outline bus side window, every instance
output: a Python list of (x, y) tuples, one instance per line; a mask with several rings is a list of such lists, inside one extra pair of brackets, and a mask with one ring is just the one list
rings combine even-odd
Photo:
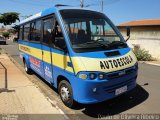
[(52, 20), (54, 19), (50, 18), (43, 21), (43, 43), (50, 44), (48, 45), (52, 44), (53, 38), (53, 34), (52, 29), (53, 27), (52, 22), (53, 24)]
[(55, 30), (54, 36), (55, 34), (55, 39), (54, 44), (55, 48), (62, 50), (64, 50), (66, 47), (66, 45), (63, 35), (61, 28), (58, 22), (56, 20), (55, 24), (55, 28), (54, 32)]
[(33, 22), (31, 25), (31, 33), (30, 31), (31, 35), (31, 40), (34, 41), (39, 41), (40, 43), (41, 35), (41, 21), (39, 20), (40, 21)]
[(30, 38), (30, 24), (26, 24), (25, 26), (24, 24), (24, 37), (23, 35), (24, 39), (25, 40), (29, 40)]
[(23, 26), (20, 26), (19, 33), (19, 40), (23, 40)]

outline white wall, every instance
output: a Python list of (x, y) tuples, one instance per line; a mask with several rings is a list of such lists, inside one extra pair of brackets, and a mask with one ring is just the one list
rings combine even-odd
[(160, 40), (152, 40), (146, 39), (148, 40), (144, 39), (141, 39), (137, 40), (128, 40), (128, 42), (127, 43), (135, 45), (139, 45), (141, 47), (139, 48), (143, 48), (148, 51), (149, 51), (149, 52), (152, 56), (153, 57), (160, 60)]
[[(152, 56), (153, 57), (160, 60), (160, 31), (158, 30), (153, 30), (155, 29), (148, 31), (144, 31), (132, 30), (131, 33), (131, 37), (128, 41), (127, 43), (130, 45), (139, 45), (141, 49), (142, 48), (143, 50), (143, 48), (148, 51), (149, 51), (149, 52)], [(124, 31), (121, 30), (121, 32), (125, 39), (128, 38), (124, 35), (126, 35), (126, 31), (122, 30)]]

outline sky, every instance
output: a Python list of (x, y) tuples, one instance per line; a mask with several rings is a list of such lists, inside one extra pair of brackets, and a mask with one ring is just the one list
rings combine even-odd
[[(151, 19), (160, 19), (160, 0), (104, 0), (104, 11), (103, 11), (113, 22), (113, 23), (117, 25), (123, 23), (130, 21), (136, 20)], [(25, 16), (32, 15), (41, 11), (45, 9), (53, 6), (56, 4), (62, 4), (69, 5), (77, 7), (79, 7), (80, 1), (81, 0), (0, 0), (0, 13), (9, 12), (19, 12), (22, 20), (24, 15)], [(102, 0), (84, 0), (84, 5), (87, 6), (89, 5), (88, 9), (93, 9), (99, 11), (101, 11), (101, 5), (100, 1)]]

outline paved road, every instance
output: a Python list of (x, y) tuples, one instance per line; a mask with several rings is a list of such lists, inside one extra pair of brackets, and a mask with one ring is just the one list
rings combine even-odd
[(2, 48), (10, 55), (19, 63), (22, 65), (23, 65), (23, 63), (19, 56), (18, 51), (18, 47), (17, 43), (13, 43), (13, 42), (8, 40), (6, 45), (0, 45), (1, 49)]
[[(65, 113), (67, 113), (70, 118), (78, 119), (87, 120), (95, 118), (96, 119), (99, 117), (104, 117), (112, 115), (123, 114), (145, 114), (150, 113), (154, 114), (156, 113), (160, 113), (160, 96), (159, 92), (160, 78), (160, 67), (144, 64), (139, 64), (139, 75), (137, 81), (138, 84), (136, 88), (132, 91), (127, 94), (121, 96), (112, 100), (97, 104), (93, 105), (79, 105), (76, 109), (72, 110), (64, 106), (59, 98), (56, 91), (44, 82), (44, 80), (37, 75), (32, 75), (28, 76), (31, 77), (33, 82), (38, 85), (38, 86), (46, 96), (50, 98), (52, 100), (56, 100), (61, 109), (63, 109)], [(16, 43), (14, 43), (7, 41), (8, 45), (1, 45), (0, 47), (1, 47), (7, 51), (14, 59), (22, 65), (22, 61), (21, 60), (18, 56)]]

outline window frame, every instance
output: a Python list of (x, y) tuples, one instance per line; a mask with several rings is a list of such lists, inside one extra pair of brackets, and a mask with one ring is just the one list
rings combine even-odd
[[(42, 20), (43, 19), (40, 18), (30, 21), (30, 41), (28, 42), (35, 43), (41, 43), (42, 39), (42, 33), (43, 35), (42, 31)], [(40, 21), (41, 23), (41, 29), (40, 34), (41, 32), (40, 39), (39, 41), (31, 40), (31, 29), (32, 23), (37, 23), (35, 22)]]
[[(24, 25), (20, 25), (19, 27), (18, 38), (19, 40), (23, 40), (25, 39), (23, 38), (24, 32)], [(21, 35), (21, 39), (20, 39), (20, 35)], [(21, 27), (22, 27), (22, 28), (21, 29)], [(21, 30), (22, 30), (22, 31), (21, 32)]]
[[(41, 33), (42, 37), (41, 42), (42, 45), (47, 45), (45, 46), (53, 47), (54, 41), (54, 35), (55, 21), (55, 14), (51, 14), (53, 15), (46, 16), (41, 19), (42, 20)], [(44, 21), (48, 19), (54, 19), (51, 21), (52, 25), (52, 31), (51, 31), (53, 34), (52, 38), (53, 36), (53, 44), (52, 45), (44, 42), (43, 40), (44, 36)]]
[[(55, 29), (56, 25), (55, 27), (57, 21), (57, 23), (58, 23), (62, 33), (62, 35), (64, 39), (65, 45), (66, 43), (66, 48), (67, 50), (66, 51), (68, 51), (67, 44), (65, 39), (64, 34), (63, 32), (60, 24), (56, 17), (55, 16), (55, 20), (53, 21), (55, 21), (54, 26), (54, 42), (55, 40)], [(59, 50), (63, 52), (65, 52), (64, 50), (55, 45), (55, 43), (53, 43), (53, 48), (57, 50)]]
[[(55, 38), (55, 32), (54, 34), (55, 30), (55, 26), (56, 20), (60, 26), (61, 30), (62, 30), (61, 26), (59, 21), (58, 21), (57, 17), (55, 13), (51, 13), (53, 14), (49, 14), (49, 15), (38, 18), (35, 19), (22, 24), (19, 26), (23, 26), (23, 30), (22, 28), (23, 31), (22, 36), (23, 34), (23, 39), (22, 40), (26, 42), (41, 44), (52, 48), (58, 50), (63, 51), (63, 52), (65, 51), (60, 48), (56, 47), (55, 46), (54, 42)], [(41, 21), (41, 37), (40, 41), (35, 41), (31, 40), (31, 36), (29, 40), (24, 40), (24, 27), (26, 24), (30, 24), (29, 35), (30, 37), (31, 28), (31, 24), (37, 21), (41, 20), (39, 21)], [(49, 44), (43, 42), (43, 28), (44, 24), (43, 21), (47, 19), (50, 19), (48, 18), (53, 18), (52, 25), (53, 25), (52, 29), (53, 35), (53, 44), (51, 45), (52, 44), (47, 45)], [(64, 35), (63, 31), (62, 31), (62, 35), (63, 35), (66, 46), (67, 46), (67, 45)]]
[[(30, 26), (31, 26), (30, 22), (26, 22), (28, 23), (23, 24), (23, 40), (26, 41), (30, 41)], [(29, 24), (29, 39), (25, 39), (24, 37), (24, 33), (25, 25), (26, 25)]]

